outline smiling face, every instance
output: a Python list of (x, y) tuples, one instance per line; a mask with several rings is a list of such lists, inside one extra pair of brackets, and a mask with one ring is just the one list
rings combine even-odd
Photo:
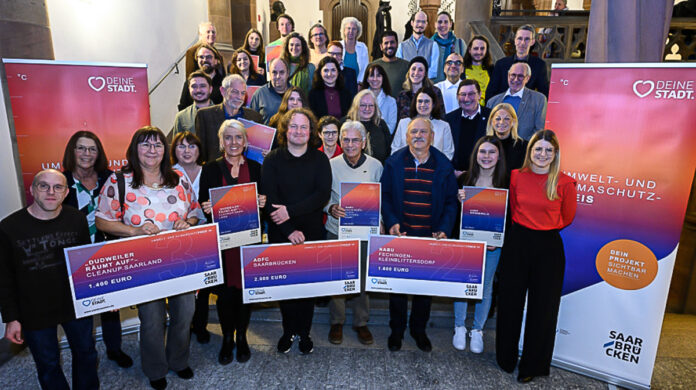
[(459, 54), (455, 53), (451, 53), (446, 59), (444, 68), (446, 77), (451, 80), (459, 80), (463, 70), (463, 58)]
[(410, 151), (418, 153), (426, 151), (429, 147), (432, 141), (432, 131), (427, 121), (421, 118), (417, 118), (409, 123), (406, 136)]
[(487, 142), (483, 142), (480, 146), (477, 152), (476, 159), (477, 162), (482, 169), (490, 169), (495, 167), (499, 159), (500, 152), (496, 146), (491, 143)]
[(328, 124), (322, 128), (320, 133), (320, 137), (325, 148), (332, 149), (337, 144), (338, 136), (338, 127), (334, 124)]
[(362, 151), (365, 146), (365, 141), (362, 137), (361, 133), (357, 130), (353, 129), (348, 129), (343, 131), (340, 144), (344, 154), (348, 159), (352, 161), (356, 161), (359, 157)]
[(360, 100), (359, 105), (358, 116), (360, 121), (368, 121), (372, 119), (375, 113), (375, 101), (372, 95), (369, 93), (363, 96)]
[(390, 59), (395, 57), (395, 55), (398, 46), (395, 37), (391, 36), (384, 36), (381, 43), (380, 47), (383, 53), (383, 56)]
[(278, 30), (280, 33), (282, 37), (284, 37), (294, 31), (294, 27), (292, 23), (289, 19), (285, 18), (281, 18), (279, 19), (278, 20)]
[(506, 139), (510, 136), (511, 132), (513, 119), (511, 115), (504, 109), (499, 109), (492, 117), (494, 131), (497, 138), (502, 139)]
[(446, 37), (449, 33), (451, 29), (452, 25), (452, 23), (448, 15), (444, 14), (440, 14), (437, 18), (436, 26), (437, 32), (440, 37)]
[(426, 93), (421, 92), (421, 93), (417, 95), (416, 105), (416, 109), (418, 116), (427, 117), (429, 118), (433, 108), (433, 102), (431, 97)]
[(199, 29), (199, 38), (201, 42), (205, 42), (210, 45), (214, 44), (216, 40), (216, 31), (215, 27), (211, 24), (206, 24), (208, 25), (204, 25), (204, 27)]
[(289, 54), (293, 57), (298, 57), (301, 55), (302, 51), (302, 44), (300, 39), (295, 37), (294, 37), (289, 40), (288, 45), (288, 50)]
[(165, 146), (163, 142), (157, 137), (153, 136), (153, 137), (148, 138), (138, 144), (137, 153), (138, 151), (138, 159), (140, 163), (141, 169), (158, 169), (163, 159)]
[(248, 38), (248, 44), (250, 49), (254, 51), (258, 50), (261, 42), (261, 37), (256, 33), (251, 33)]
[(176, 145), (174, 152), (178, 161), (182, 165), (195, 164), (198, 159), (200, 152), (197, 145), (189, 143), (186, 139), (182, 139), (180, 143)]
[(207, 74), (211, 74), (216, 66), (217, 66), (218, 62), (214, 55), (212, 51), (206, 48), (200, 48), (197, 52), (197, 61), (199, 68)]
[(239, 129), (232, 127), (227, 127), (223, 134), (222, 141), (224, 152), (226, 157), (237, 157), (241, 155), (247, 145), (246, 139), (243, 133)]
[(292, 91), (288, 99), (288, 110), (290, 110), (296, 108), (302, 108), (303, 106), (303, 102), (299, 92), (295, 91)]
[(235, 111), (240, 109), (244, 103), (246, 90), (246, 84), (242, 81), (233, 81), (228, 88), (221, 87), (222, 94), (223, 96), (224, 104)]
[(552, 163), (554, 160), (556, 155), (556, 151), (553, 145), (549, 142), (545, 140), (539, 140), (532, 146), (531, 155), (531, 161), (533, 166), (537, 172), (548, 172)]
[(338, 72), (337, 68), (335, 64), (331, 62), (327, 62), (321, 70), (321, 76), (323, 80), (326, 87), (335, 87), (338, 76)]
[(93, 168), (95, 164), (98, 157), (98, 150), (96, 142), (90, 138), (84, 137), (80, 137), (77, 141), (75, 147), (75, 160), (76, 166), (82, 169), (88, 170)]
[(198, 103), (207, 102), (212, 92), (212, 86), (210, 86), (205, 78), (201, 77), (192, 77), (189, 82), (189, 92), (194, 102)]
[(379, 71), (375, 68), (373, 68), (371, 73), (368, 76), (368, 82), (371, 90), (378, 90), (382, 88), (383, 77)]
[(486, 42), (482, 40), (477, 39), (472, 42), (472, 44), (469, 49), (469, 54), (471, 55), (472, 61), (474, 65), (481, 65), (482, 61), (485, 56), (487, 51), (487, 47)]
[(427, 26), (427, 15), (423, 11), (419, 11), (415, 16), (413, 21), (411, 21), (411, 25), (413, 29), (413, 34), (419, 37), (423, 34)]
[(238, 69), (243, 72), (249, 70), (250, 64), (250, 58), (243, 52), (239, 52), (237, 55), (236, 61), (235, 63)]
[(299, 148), (306, 147), (310, 137), (311, 128), (309, 118), (303, 114), (299, 113), (293, 114), (288, 123), (287, 138), (288, 145)]
[(508, 73), (508, 83), (510, 91), (513, 94), (518, 92), (525, 87), (530, 77), (527, 73), (527, 67), (521, 63), (517, 63), (512, 65)]
[(479, 107), (480, 94), (474, 85), (463, 85), (459, 90), (457, 97), (459, 105), (462, 109), (465, 114), (470, 115), (478, 111)]
[(328, 43), (328, 38), (325, 33), (323, 28), (319, 27), (314, 27), (311, 31), (310, 35), (310, 39), (315, 48), (322, 48)]
[(412, 85), (420, 85), (424, 78), (426, 72), (423, 64), (419, 62), (414, 62), (409, 69), (409, 78)]

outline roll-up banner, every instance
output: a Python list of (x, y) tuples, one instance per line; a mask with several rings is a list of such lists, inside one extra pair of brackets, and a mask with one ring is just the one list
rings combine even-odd
[(696, 65), (690, 64), (553, 64), (546, 127), (554, 130), (560, 140), (561, 170), (577, 180), (578, 208), (574, 222), (562, 232), (566, 256), (566, 270), (554, 354), (554, 365), (630, 388), (649, 388), (658, 346), (668, 292), (696, 163), (696, 133), (694, 84)]
[(35, 174), (41, 170), (51, 168), (62, 170), (62, 159), (65, 147), (71, 135), (80, 130), (91, 130), (99, 137), (105, 149), (110, 169), (116, 170), (125, 164), (125, 151), (135, 130), (150, 123), (150, 115), (146, 64), (94, 63), (36, 60), (3, 59), (6, 74), (23, 182), (27, 203), (32, 202), (29, 187)]

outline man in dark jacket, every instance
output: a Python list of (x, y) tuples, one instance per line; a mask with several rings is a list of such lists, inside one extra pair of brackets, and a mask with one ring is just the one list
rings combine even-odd
[(457, 90), (458, 109), (446, 115), (446, 120), (449, 124), (451, 130), (455, 152), (452, 161), (457, 178), (464, 171), (468, 170), (469, 160), (474, 145), (478, 139), (486, 134), (486, 129), (487, 123), (491, 109), (484, 107), (479, 104), (481, 94), (481, 90), (477, 81), (472, 79), (468, 79), (460, 82)]

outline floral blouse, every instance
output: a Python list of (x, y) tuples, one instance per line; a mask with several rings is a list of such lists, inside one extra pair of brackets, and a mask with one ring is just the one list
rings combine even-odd
[(97, 209), (96, 216), (109, 221), (120, 221), (129, 226), (141, 226), (147, 222), (153, 223), (161, 230), (172, 230), (175, 220), (196, 217), (200, 220), (205, 218), (203, 212), (197, 200), (197, 195), (188, 181), (181, 172), (175, 171), (179, 176), (179, 184), (173, 188), (163, 188), (155, 189), (143, 185), (136, 189), (132, 188), (133, 173), (124, 173), (126, 193), (124, 199), (124, 211), (120, 209), (118, 188), (116, 174), (112, 174), (104, 185), (100, 194)]

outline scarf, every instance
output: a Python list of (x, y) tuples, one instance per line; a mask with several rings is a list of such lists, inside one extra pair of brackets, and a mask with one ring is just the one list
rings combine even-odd
[(450, 31), (447, 36), (448, 38), (442, 39), (436, 32), (431, 39), (435, 41), (438, 45), (444, 48), (444, 59), (446, 59), (452, 52), (456, 38), (452, 32)]
[(304, 69), (297, 69), (300, 61), (300, 57), (290, 57), (291, 71), (291, 76), (289, 80), (290, 84), (297, 87), (302, 89), (307, 95), (311, 86), (311, 82), (309, 72), (309, 63)]

